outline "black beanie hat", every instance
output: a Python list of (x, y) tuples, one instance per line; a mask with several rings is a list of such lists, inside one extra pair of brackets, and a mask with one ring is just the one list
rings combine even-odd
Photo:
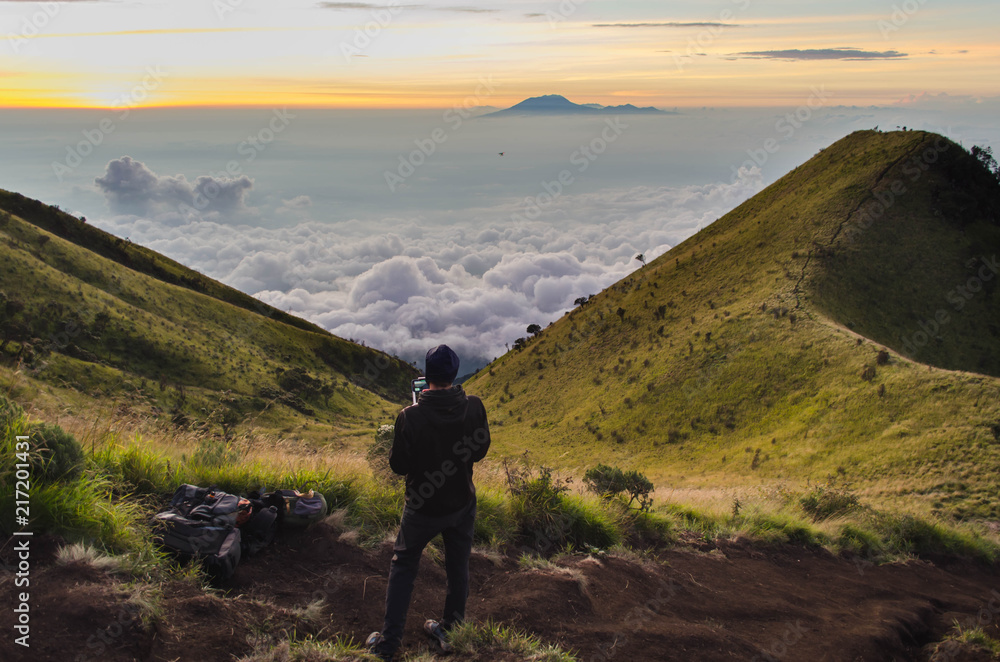
[(427, 353), (425, 359), (425, 376), (428, 381), (437, 385), (452, 384), (457, 375), (459, 368), (459, 358), (452, 349), (443, 344), (430, 349)]

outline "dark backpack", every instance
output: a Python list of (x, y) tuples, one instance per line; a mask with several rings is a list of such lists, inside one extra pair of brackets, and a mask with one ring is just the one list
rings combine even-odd
[(208, 573), (217, 581), (231, 578), (241, 558), (241, 532), (235, 525), (242, 501), (249, 505), (247, 500), (216, 490), (185, 484), (176, 489), (169, 509), (156, 515), (156, 538), (159, 544), (184, 560), (199, 559)]
[(278, 529), (278, 509), (274, 506), (264, 506), (263, 502), (251, 500), (253, 511), (249, 518), (240, 528), (242, 539), (243, 552), (249, 555), (256, 554), (272, 541)]

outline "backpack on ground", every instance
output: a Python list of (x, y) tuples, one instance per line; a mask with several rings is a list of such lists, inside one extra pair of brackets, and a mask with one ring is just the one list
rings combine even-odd
[[(283, 517), (283, 524), (292, 527), (306, 527), (323, 520), (327, 514), (327, 502), (322, 494), (313, 490), (304, 493), (289, 489), (275, 491), (269, 494), (279, 495), (283, 498), (285, 505)], [(271, 496), (265, 493), (264, 497)]]
[(236, 524), (241, 512), (249, 512), (250, 501), (218, 490), (185, 484), (176, 490), (168, 510), (156, 515), (156, 536), (158, 543), (183, 559), (199, 559), (210, 576), (218, 580), (225, 580), (232, 576), (241, 558), (241, 533)]
[(244, 554), (252, 555), (257, 553), (272, 542), (278, 529), (278, 519), (279, 513), (278, 508), (272, 505), (266, 505), (263, 501), (251, 499), (253, 510), (246, 522), (240, 525), (242, 544)]

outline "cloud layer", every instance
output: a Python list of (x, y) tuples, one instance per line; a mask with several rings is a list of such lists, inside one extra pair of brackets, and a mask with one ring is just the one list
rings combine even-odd
[[(481, 366), (501, 353), (533, 323), (546, 325), (571, 308), (576, 298), (596, 293), (638, 268), (637, 253), (651, 260), (761, 189), (760, 173), (744, 171), (735, 183), (669, 188), (640, 187), (558, 196), (535, 221), (508, 221), (524, 204), (513, 200), (497, 209), (465, 211), (465, 220), (420, 217), (355, 220), (336, 223), (305, 219), (276, 229), (226, 222), (228, 211), (239, 217), (252, 183), (199, 177), (194, 184), (180, 177), (158, 175), (142, 163), (127, 157), (111, 162), (98, 183), (115, 215), (96, 224), (158, 251), (275, 306), (310, 320), (342, 337), (358, 340), (418, 363), (428, 347), (445, 341), (463, 356), (463, 370)], [(203, 179), (215, 183), (227, 199), (195, 217), (171, 206), (196, 194)], [(301, 214), (310, 211), (310, 199), (302, 196), (284, 202), (284, 208)]]

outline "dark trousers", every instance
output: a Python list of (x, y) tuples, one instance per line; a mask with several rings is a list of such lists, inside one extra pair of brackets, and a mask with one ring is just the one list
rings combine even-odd
[(464, 620), (469, 588), (469, 560), (472, 546), (476, 513), (476, 501), (474, 497), (469, 505), (453, 514), (437, 517), (430, 517), (408, 510), (404, 511), (398, 536), (394, 545), (394, 554), (390, 568), (386, 600), (385, 617), (382, 633), (387, 651), (395, 652), (400, 645), (416, 576), (423, 549), (438, 533), (442, 534), (445, 551), (445, 562), (447, 578), (447, 590), (443, 617), (440, 623), (447, 629)]

